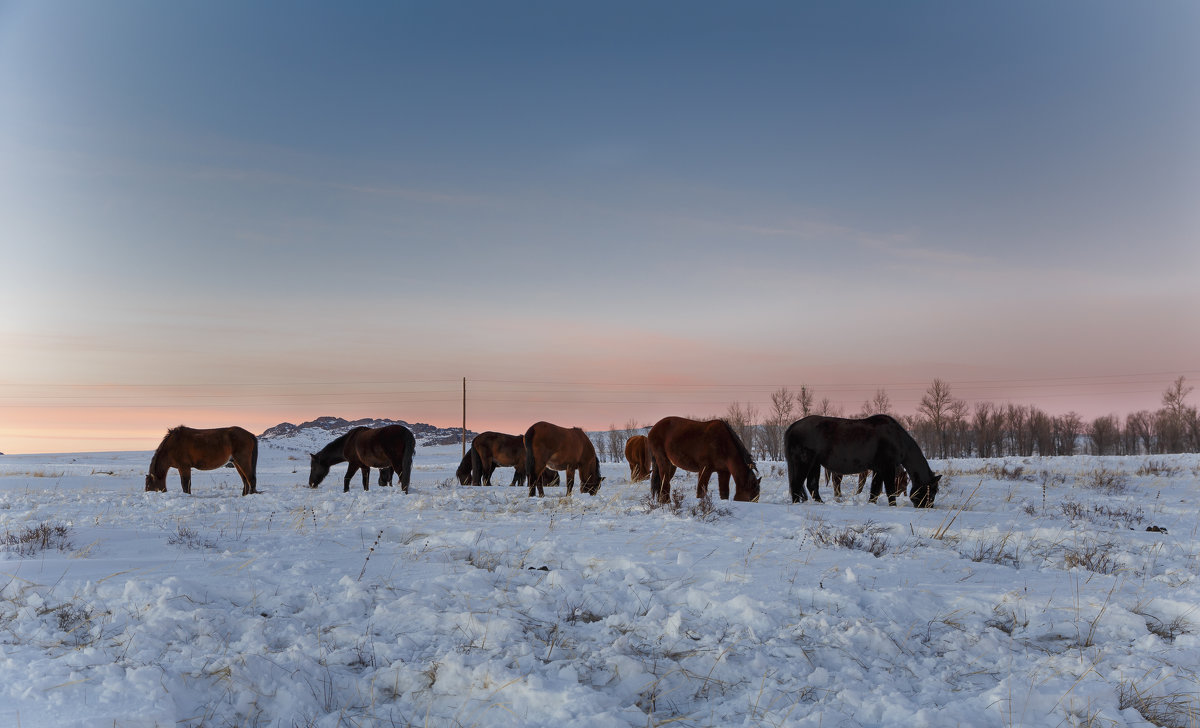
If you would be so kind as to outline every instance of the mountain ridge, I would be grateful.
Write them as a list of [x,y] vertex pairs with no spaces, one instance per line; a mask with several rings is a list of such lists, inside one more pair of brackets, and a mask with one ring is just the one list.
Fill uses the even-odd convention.
[[[376,428],[391,425],[400,425],[408,427],[420,445],[447,445],[459,443],[462,437],[463,429],[459,427],[444,428],[424,423],[409,423],[403,420],[386,418],[363,418],[351,420],[335,416],[323,416],[298,424],[283,422],[268,428],[259,435],[260,440],[276,441],[297,439],[307,434],[324,433],[334,438],[343,434],[353,428],[362,426]],[[477,434],[468,429],[466,433],[469,440]]]

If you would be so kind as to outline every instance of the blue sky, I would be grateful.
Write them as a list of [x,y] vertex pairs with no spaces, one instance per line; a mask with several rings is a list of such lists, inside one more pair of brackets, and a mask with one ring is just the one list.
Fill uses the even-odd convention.
[[[492,381],[494,404],[479,403],[475,430],[543,419],[594,427],[673,414],[721,412],[721,399],[761,399],[774,385],[820,385],[850,413],[880,385],[905,402],[904,387],[942,377],[967,399],[1039,401],[1047,410],[1094,414],[1156,406],[1165,383],[1200,366],[1196,325],[1200,214],[1200,6],[1190,2],[918,3],[432,3],[0,2],[0,241],[9,272],[0,291],[3,403],[0,450],[46,448],[71,436],[142,438],[178,422],[262,426],[324,414],[387,415],[448,424],[459,416],[449,379]],[[569,383],[579,399],[539,403],[501,393],[509,381]],[[634,398],[614,404],[598,383],[646,383]],[[655,384],[696,386],[695,397],[655,397]],[[350,392],[363,382],[389,385],[359,399]]]

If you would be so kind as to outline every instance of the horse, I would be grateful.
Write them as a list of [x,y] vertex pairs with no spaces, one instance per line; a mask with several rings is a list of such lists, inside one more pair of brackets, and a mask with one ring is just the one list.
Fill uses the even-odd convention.
[[[826,485],[832,484],[835,497],[840,498],[842,494],[841,491],[841,484],[845,474],[835,472],[825,469],[825,479]],[[908,483],[908,476],[906,471],[902,467],[897,469],[896,476],[896,488],[897,492],[902,492],[907,489]],[[857,474],[858,482],[855,495],[861,494],[863,490],[868,477],[872,475],[870,469]]]
[[524,439],[522,435],[513,435],[489,431],[476,436],[471,444],[472,462],[471,475],[472,483],[490,486],[492,475],[497,466],[514,467],[514,477],[511,486],[524,485],[526,472]]
[[175,467],[179,472],[183,493],[191,494],[191,469],[208,470],[217,469],[232,461],[243,483],[242,496],[258,493],[256,485],[256,468],[258,452],[257,438],[247,430],[237,426],[209,429],[195,429],[180,425],[169,430],[152,456],[145,482],[145,491],[166,492],[166,478],[169,468]]
[[650,452],[647,438],[643,435],[635,435],[628,438],[625,448],[625,456],[630,468],[630,482],[639,482],[650,477]]
[[815,501],[821,502],[818,486],[821,466],[836,473],[856,473],[869,470],[873,472],[870,501],[875,502],[883,488],[886,492],[890,506],[896,505],[896,495],[901,494],[896,485],[898,471],[903,468],[913,480],[909,498],[916,507],[933,507],[941,476],[933,473],[919,446],[909,433],[892,416],[876,415],[862,419],[849,419],[812,415],[792,423],[785,432],[784,443],[792,502],[797,503],[807,500],[805,485]]
[[369,490],[369,471],[371,467],[393,469],[398,475],[402,491],[407,494],[409,490],[413,454],[415,450],[415,439],[411,431],[401,425],[390,425],[379,428],[356,427],[327,445],[320,451],[311,455],[309,486],[315,489],[322,482],[332,465],[342,462],[349,462],[344,481],[344,492],[348,492],[351,479],[357,471],[362,470],[362,483],[364,491]]
[[529,496],[544,497],[544,487],[547,483],[546,470],[566,470],[567,496],[572,494],[575,472],[580,471],[580,491],[594,496],[598,493],[603,479],[600,475],[599,461],[592,443],[586,434],[579,428],[564,428],[541,420],[528,428],[524,436],[526,467],[526,474],[539,474],[535,477],[529,477]]
[[463,457],[456,471],[456,476],[460,485],[464,485],[473,484],[472,475],[472,452],[469,450]]
[[708,483],[712,473],[717,473],[720,498],[729,499],[729,479],[732,474],[735,485],[734,501],[757,502],[760,495],[761,477],[751,454],[729,424],[723,420],[698,421],[680,417],[665,417],[657,422],[650,430],[647,436],[651,457],[651,496],[661,503],[670,502],[670,482],[677,468],[699,473],[696,494],[699,499],[707,495]]

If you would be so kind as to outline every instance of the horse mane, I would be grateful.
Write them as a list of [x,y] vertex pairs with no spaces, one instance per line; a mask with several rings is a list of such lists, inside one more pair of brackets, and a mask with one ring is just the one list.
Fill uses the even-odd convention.
[[721,419],[720,422],[725,426],[745,464],[751,469],[756,471],[756,465],[751,454],[740,437],[737,434],[730,423],[726,419]]
[[163,450],[179,431],[185,428],[182,424],[169,428],[153,454],[150,463],[150,473],[155,472],[155,467],[160,455]]

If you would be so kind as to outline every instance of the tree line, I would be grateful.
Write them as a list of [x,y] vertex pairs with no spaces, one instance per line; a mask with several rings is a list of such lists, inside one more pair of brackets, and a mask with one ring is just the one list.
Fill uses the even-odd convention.
[[[1085,421],[1077,412],[1052,416],[1034,405],[1000,404],[984,401],[972,405],[954,396],[948,382],[935,378],[922,397],[914,414],[902,415],[895,411],[886,390],[881,389],[856,413],[846,414],[827,397],[818,401],[812,389],[802,385],[798,391],[783,387],[772,393],[765,411],[752,403],[732,402],[723,416],[758,459],[782,461],[784,430],[796,419],[813,414],[832,416],[864,417],[874,414],[887,414],[898,420],[914,437],[929,458],[1014,456],[1129,455],[1200,452],[1200,412],[1186,401],[1193,389],[1181,375],[1165,389],[1158,411],[1142,410],[1123,417],[1112,414]],[[594,433],[593,440],[601,460],[623,461],[625,441],[634,434],[644,434],[650,425],[629,421],[622,428],[612,425],[607,432]]]

